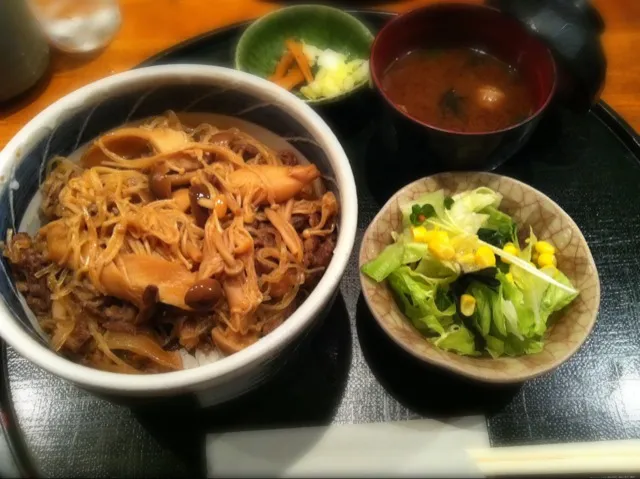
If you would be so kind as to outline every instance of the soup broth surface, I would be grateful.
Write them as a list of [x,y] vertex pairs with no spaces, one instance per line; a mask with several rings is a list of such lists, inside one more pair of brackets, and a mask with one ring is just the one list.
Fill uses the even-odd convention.
[[471,48],[451,47],[453,48],[423,49],[413,51],[395,61],[384,74],[382,82],[385,93],[396,106],[415,118],[438,128],[460,132],[489,132],[503,129],[525,120],[534,112],[534,102],[528,86],[520,73],[508,64],[487,53]]

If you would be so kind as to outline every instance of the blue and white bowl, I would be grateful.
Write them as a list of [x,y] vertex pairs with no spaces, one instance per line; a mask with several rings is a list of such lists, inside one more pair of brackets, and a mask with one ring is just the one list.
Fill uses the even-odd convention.
[[180,371],[160,374],[130,375],[99,371],[70,361],[51,350],[11,279],[8,264],[3,260],[0,275],[0,336],[23,356],[42,368],[81,387],[100,393],[119,396],[166,396],[185,393],[207,391],[208,403],[222,402],[251,389],[267,377],[278,361],[328,307],[335,296],[354,244],[358,209],[355,183],[349,162],[339,142],[324,121],[302,101],[274,84],[246,73],[220,67],[193,65],[166,65],[134,70],[103,79],[78,90],[57,101],[33,119],[14,137],[0,154],[0,238],[4,240],[8,229],[25,229],[37,221],[34,197],[43,179],[45,164],[53,155],[68,155],[103,133],[124,124],[162,114],[167,111],[224,116],[223,121],[243,127],[248,123],[260,140],[275,148],[291,147],[319,168],[339,200],[341,208],[337,243],[333,258],[320,282],[300,307],[277,329],[245,350],[215,362]]

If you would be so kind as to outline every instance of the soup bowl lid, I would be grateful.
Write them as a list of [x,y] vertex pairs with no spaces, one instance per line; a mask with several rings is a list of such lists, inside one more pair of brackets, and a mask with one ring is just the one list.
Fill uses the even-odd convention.
[[598,102],[605,83],[607,64],[600,37],[605,27],[604,21],[597,10],[586,0],[545,0],[534,2],[530,0],[485,0],[486,5],[496,8],[519,21],[533,34],[545,42],[552,53],[557,65],[560,79],[558,91],[559,99],[568,106],[576,110],[587,110]]

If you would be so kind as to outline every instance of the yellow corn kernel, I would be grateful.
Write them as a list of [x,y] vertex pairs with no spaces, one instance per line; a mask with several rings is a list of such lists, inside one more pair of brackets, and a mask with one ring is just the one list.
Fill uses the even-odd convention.
[[536,252],[541,255],[547,253],[545,254],[549,254],[554,255],[556,251],[555,247],[548,242],[546,241],[538,241],[535,245],[534,247]]
[[455,256],[455,249],[447,242],[441,242],[431,241],[429,244],[429,249],[433,255],[442,260],[448,261],[453,259]]
[[505,277],[508,282],[512,284],[514,283],[514,279],[512,274],[513,273],[509,272],[505,274]]
[[[518,248],[511,242],[509,242],[504,245],[503,250],[506,253],[516,256],[518,256],[519,252]],[[510,265],[510,261],[506,258],[502,258],[502,261]]]
[[428,243],[430,251],[438,258],[444,260],[450,260],[454,258],[455,254],[455,250],[451,244],[448,234],[444,231],[438,230],[437,231],[433,231]]
[[513,244],[513,243],[509,242],[504,245],[503,250],[507,253],[512,255],[517,256],[519,252],[518,248]]
[[475,261],[475,257],[472,253],[468,253],[459,256],[458,260],[460,263],[469,264],[473,264]]
[[427,243],[428,241],[427,237],[429,232],[427,230],[424,226],[419,226],[417,227],[413,227],[411,231],[412,231],[412,236],[414,241],[418,242]]
[[428,241],[433,242],[449,244],[450,240],[449,236],[446,231],[438,230],[434,230],[432,238]]
[[467,294],[463,294],[460,299],[460,313],[464,316],[469,317],[475,312],[476,302],[475,298],[471,295]]
[[492,250],[487,246],[481,246],[476,250],[475,257],[475,261],[476,265],[483,268],[492,267],[496,265],[496,259],[494,254]]
[[418,227],[412,228],[412,233],[414,241],[419,242],[425,243],[429,243],[433,238],[436,232],[433,230],[427,230],[423,225]]
[[540,268],[543,268],[549,266],[554,266],[554,268],[557,264],[557,261],[555,255],[548,253],[544,253],[540,254],[537,261]]

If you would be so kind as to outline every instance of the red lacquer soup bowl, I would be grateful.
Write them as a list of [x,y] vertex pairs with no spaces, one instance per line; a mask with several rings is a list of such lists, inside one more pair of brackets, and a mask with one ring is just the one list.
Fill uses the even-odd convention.
[[[554,95],[557,79],[555,62],[547,46],[516,20],[491,7],[463,4],[437,4],[414,10],[393,19],[378,34],[373,44],[370,65],[373,83],[388,106],[387,111],[400,141],[412,142],[412,149],[420,161],[436,164],[445,169],[493,169],[511,157],[527,142]],[[498,129],[464,131],[444,127],[436,121],[427,121],[412,112],[411,104],[401,106],[393,100],[390,91],[385,90],[385,76],[396,61],[417,50],[445,49],[450,47],[469,48],[486,53],[514,69],[529,94],[531,107],[526,116]],[[433,84],[443,72],[435,69],[431,71],[422,70],[421,75],[434,75]],[[429,92],[415,90],[416,101]]]

